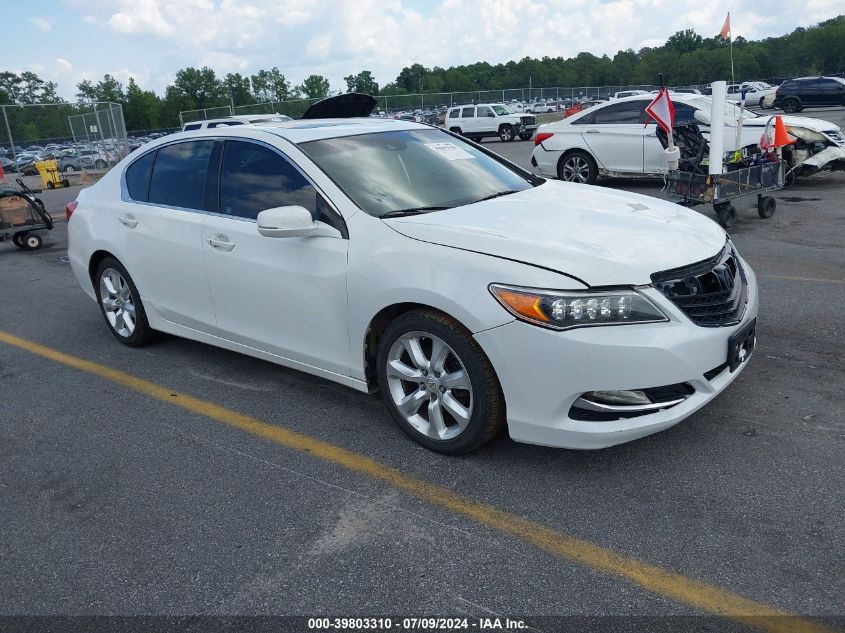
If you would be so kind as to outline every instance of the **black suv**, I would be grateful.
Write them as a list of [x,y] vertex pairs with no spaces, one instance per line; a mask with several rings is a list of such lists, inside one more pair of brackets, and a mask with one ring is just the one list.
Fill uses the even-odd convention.
[[798,112],[806,107],[816,107],[845,105],[845,80],[834,77],[823,77],[819,76],[786,80],[777,89],[774,104],[774,108],[779,108],[788,113]]

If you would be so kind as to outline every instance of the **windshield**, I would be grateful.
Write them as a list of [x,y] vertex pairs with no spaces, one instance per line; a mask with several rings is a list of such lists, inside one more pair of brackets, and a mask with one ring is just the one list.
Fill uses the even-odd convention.
[[[741,111],[744,119],[758,118],[760,115],[750,110],[742,108],[727,100],[724,105],[724,124],[730,126],[736,126]],[[702,95],[691,99],[690,103],[699,110],[701,110],[708,120],[710,120],[712,108],[712,97]]]
[[505,192],[521,191],[533,187],[531,177],[508,167],[479,150],[473,145],[439,130],[427,129],[384,132],[318,140],[299,144],[300,149],[341,188],[354,203],[369,214],[377,217],[405,211],[427,211],[464,205]]
[[491,107],[498,116],[502,116],[515,113],[508,107],[503,105],[492,105]]

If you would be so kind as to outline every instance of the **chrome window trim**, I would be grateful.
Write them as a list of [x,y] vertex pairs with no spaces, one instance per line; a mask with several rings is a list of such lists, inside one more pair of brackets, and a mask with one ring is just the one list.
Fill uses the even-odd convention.
[[179,139],[153,147],[135,157],[122,169],[119,182],[122,201],[128,203],[194,213],[257,223],[256,219],[242,217],[224,213],[181,207],[146,201],[139,201],[130,197],[126,180],[126,171],[139,160],[145,156],[160,149],[181,143],[203,141],[219,141],[234,140],[258,144],[276,153],[296,170],[321,196],[343,225],[346,226],[346,221],[333,202],[320,186],[315,183],[293,160],[277,147],[264,141],[247,137],[228,136],[205,136]]

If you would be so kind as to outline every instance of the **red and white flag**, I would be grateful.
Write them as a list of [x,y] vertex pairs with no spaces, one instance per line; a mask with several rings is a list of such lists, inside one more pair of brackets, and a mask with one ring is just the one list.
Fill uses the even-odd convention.
[[723,39],[728,39],[731,35],[730,15],[729,11],[726,18],[720,33],[720,37]]
[[[647,116],[655,120],[660,127],[670,135],[674,122],[674,107],[670,98],[668,90],[662,87],[660,91],[654,99],[645,109]],[[645,123],[648,124],[648,118]]]

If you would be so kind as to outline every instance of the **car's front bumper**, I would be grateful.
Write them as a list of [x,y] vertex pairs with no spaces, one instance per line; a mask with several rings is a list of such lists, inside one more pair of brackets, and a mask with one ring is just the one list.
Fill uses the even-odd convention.
[[[743,262],[747,276],[748,288],[747,306],[741,322],[735,326],[707,328],[695,325],[677,308],[653,288],[643,291],[668,314],[670,321],[652,324],[583,328],[566,331],[554,331],[518,321],[478,333],[474,336],[494,365],[505,396],[509,434],[515,441],[575,449],[596,449],[626,442],[666,429],[678,423],[712,400],[738,376],[748,362],[743,363],[733,373],[727,368],[709,379],[703,375],[726,363],[729,337],[757,317],[758,303],[757,283],[753,271]],[[636,417],[612,421],[587,421],[573,419],[568,415],[573,404],[583,393],[600,390],[628,390],[653,388],[687,382],[695,391],[682,402],[670,408]]]

